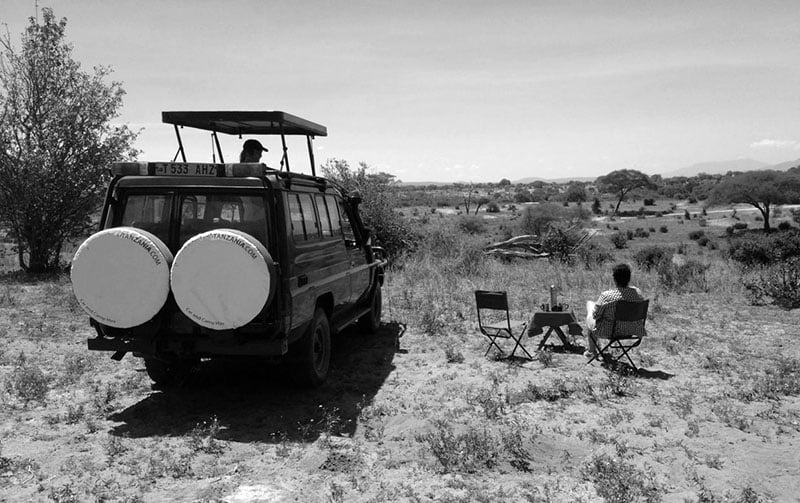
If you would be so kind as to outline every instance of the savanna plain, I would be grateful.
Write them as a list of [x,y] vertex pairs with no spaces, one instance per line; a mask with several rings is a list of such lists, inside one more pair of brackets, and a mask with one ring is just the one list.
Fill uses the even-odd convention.
[[[579,254],[563,260],[498,258],[484,254],[484,246],[515,232],[524,212],[507,206],[467,217],[435,208],[402,210],[423,237],[413,252],[392,260],[384,287],[383,325],[375,336],[351,329],[336,336],[327,384],[313,391],[292,386],[280,365],[259,361],[206,361],[173,390],[153,389],[141,360],[128,355],[119,362],[85,348],[93,332],[73,297],[68,276],[32,277],[9,271],[0,278],[0,501],[216,501],[381,502],[385,501],[570,502],[718,502],[797,501],[800,482],[800,353],[797,342],[800,311],[772,298],[777,288],[793,289],[785,271],[745,266],[729,257],[729,239],[749,233],[761,240],[754,212],[702,212],[701,208],[661,201],[663,213],[626,218],[597,217],[584,225],[593,232]],[[585,304],[611,285],[610,266],[619,260],[632,264],[633,282],[650,300],[647,339],[632,353],[643,372],[588,363],[580,350],[537,349],[538,337],[524,338],[533,359],[510,358],[488,347],[476,324],[474,289],[506,290],[513,318],[529,318],[549,296],[548,286],[554,284],[579,321],[586,317]],[[787,211],[783,227],[771,235],[796,231]],[[585,337],[573,336],[575,346],[586,346]]]

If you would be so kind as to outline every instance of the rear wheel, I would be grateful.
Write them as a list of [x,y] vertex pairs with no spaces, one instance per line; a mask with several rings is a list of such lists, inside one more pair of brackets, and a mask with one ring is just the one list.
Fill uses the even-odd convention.
[[151,380],[159,387],[170,387],[183,382],[198,362],[194,360],[163,357],[144,357],[145,368]]
[[370,300],[370,311],[358,320],[358,325],[361,330],[370,333],[376,333],[380,327],[382,311],[382,296],[380,284],[377,284]]
[[309,387],[317,387],[323,384],[327,377],[330,365],[331,347],[331,340],[329,320],[324,310],[318,308],[315,312],[311,325],[305,336],[293,345],[294,359],[294,372],[297,380],[301,385]]

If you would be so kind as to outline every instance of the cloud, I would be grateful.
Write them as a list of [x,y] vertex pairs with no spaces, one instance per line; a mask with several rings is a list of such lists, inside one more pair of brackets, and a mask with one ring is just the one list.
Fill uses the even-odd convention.
[[794,140],[765,139],[763,139],[750,144],[750,148],[777,148],[781,149],[788,148],[800,149],[800,141]]

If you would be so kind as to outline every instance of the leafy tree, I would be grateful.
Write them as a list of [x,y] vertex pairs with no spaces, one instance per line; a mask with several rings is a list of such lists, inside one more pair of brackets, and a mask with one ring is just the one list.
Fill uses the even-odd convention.
[[52,271],[58,269],[61,249],[69,238],[85,235],[91,230],[90,215],[97,210],[102,200],[106,169],[110,161],[134,158],[136,153],[131,146],[137,135],[123,125],[111,125],[110,120],[118,116],[124,92],[119,82],[104,83],[111,70],[104,67],[94,68],[92,73],[83,72],[72,56],[72,46],[65,42],[66,19],[56,20],[52,10],[46,7],[42,12],[43,21],[32,17],[22,37],[21,50],[15,49],[8,35],[0,38],[0,220],[9,227],[16,240],[20,268],[31,273]]
[[511,181],[506,178],[504,178],[499,181],[498,185],[502,187],[511,185]]
[[800,203],[800,174],[773,170],[757,170],[731,174],[733,175],[724,177],[711,191],[708,200],[709,205],[739,203],[750,204],[760,211],[764,223],[763,227],[766,232],[770,231],[770,214],[774,205]]
[[565,196],[566,201],[571,202],[583,202],[587,200],[587,195],[586,190],[583,184],[573,182],[568,185]]
[[321,169],[323,174],[328,178],[339,184],[347,191],[358,191],[362,198],[361,214],[365,225],[372,229],[377,243],[384,247],[389,255],[394,255],[413,244],[415,239],[411,232],[404,223],[400,215],[393,210],[398,206],[399,198],[394,186],[394,175],[381,172],[377,173],[368,173],[369,167],[366,163],[360,163],[358,169],[352,169],[346,160],[328,159]]
[[625,198],[628,193],[637,188],[655,188],[655,184],[652,183],[647,175],[637,170],[624,169],[614,171],[606,175],[599,177],[596,181],[601,191],[613,193],[618,196],[618,200],[613,213],[616,214],[621,203]]

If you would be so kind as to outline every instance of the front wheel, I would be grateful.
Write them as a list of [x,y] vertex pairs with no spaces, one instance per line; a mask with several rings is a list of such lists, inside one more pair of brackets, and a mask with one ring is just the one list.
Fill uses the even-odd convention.
[[375,289],[370,300],[370,311],[358,320],[358,325],[361,330],[371,334],[376,333],[380,327],[382,311],[382,300],[381,285],[376,283]]
[[324,310],[318,308],[315,312],[311,325],[305,336],[294,344],[292,349],[295,354],[294,371],[297,380],[301,385],[309,387],[317,387],[323,384],[327,377],[330,365],[331,347],[331,340],[329,320]]

